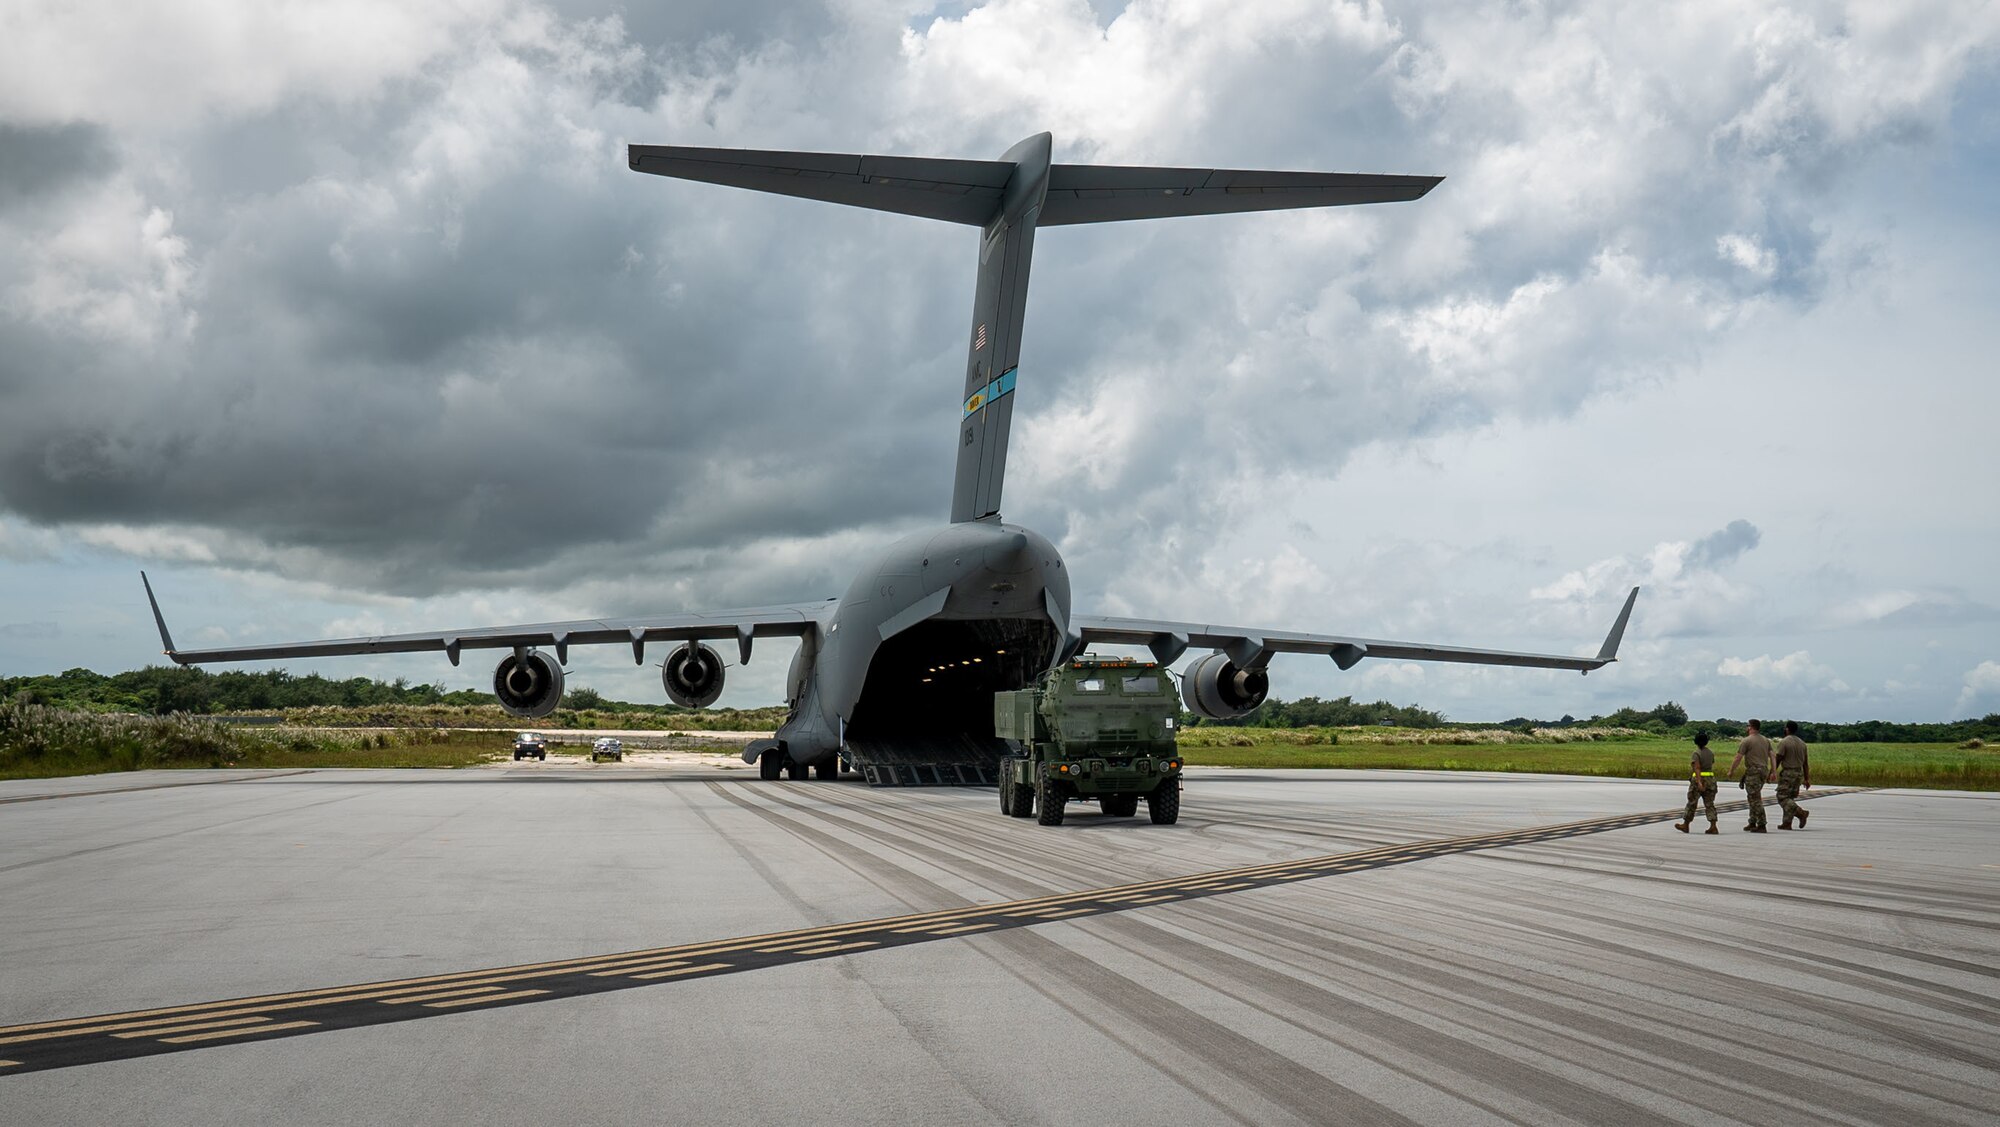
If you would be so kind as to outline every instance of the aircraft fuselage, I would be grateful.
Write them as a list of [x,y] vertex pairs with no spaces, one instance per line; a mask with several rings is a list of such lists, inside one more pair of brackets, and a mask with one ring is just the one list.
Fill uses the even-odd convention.
[[1037,532],[993,520],[954,523],[902,538],[861,570],[845,594],[831,604],[794,659],[787,694],[792,714],[777,734],[790,760],[809,764],[837,753],[848,736],[948,732],[991,735],[991,693],[1022,687],[1059,658],[1070,617],[1070,585],[1062,559],[1052,543]]

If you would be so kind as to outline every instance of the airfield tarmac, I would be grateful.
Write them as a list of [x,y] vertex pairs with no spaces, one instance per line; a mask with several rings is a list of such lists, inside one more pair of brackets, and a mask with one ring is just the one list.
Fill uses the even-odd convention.
[[0,1123],[1293,1123],[1989,1122],[2000,1097],[2000,796],[1887,790],[1821,796],[1805,833],[1743,834],[1729,813],[1721,837],[1683,836],[1647,814],[1679,808],[1676,783],[1410,772],[1191,771],[1181,824],[1165,828],[1076,808],[1060,829],[1003,817],[985,790],[871,790],[857,781],[768,783],[718,765],[548,762],[454,771],[159,772],[0,784],[0,1062]]

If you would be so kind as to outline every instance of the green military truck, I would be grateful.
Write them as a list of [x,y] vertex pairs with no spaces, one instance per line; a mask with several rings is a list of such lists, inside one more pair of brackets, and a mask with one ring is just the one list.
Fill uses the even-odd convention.
[[1182,763],[1177,751],[1175,726],[1180,702],[1169,673],[1156,662],[1100,657],[1088,654],[1050,670],[1037,684],[1020,691],[995,693],[995,735],[1007,741],[1013,753],[1000,761],[999,795],[1002,812],[1015,817],[1037,817],[1041,826],[1061,825],[1069,801],[1097,801],[1105,816],[1131,817],[1144,797],[1153,824],[1174,824],[1179,814]]

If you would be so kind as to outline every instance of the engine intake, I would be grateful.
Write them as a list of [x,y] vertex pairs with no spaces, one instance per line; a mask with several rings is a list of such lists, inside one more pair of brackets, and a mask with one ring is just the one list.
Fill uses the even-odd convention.
[[1268,694],[1269,685],[1267,673],[1261,668],[1243,670],[1234,665],[1226,653],[1216,652],[1200,659],[1188,667],[1182,678],[1182,699],[1190,711],[1209,719],[1233,719],[1245,715],[1263,703]]
[[675,704],[687,708],[705,708],[718,699],[724,686],[725,672],[723,662],[715,650],[705,644],[690,642],[675,650],[666,660],[662,668],[662,680],[666,693]]
[[494,674],[493,689],[501,707],[512,716],[534,719],[546,716],[557,708],[563,696],[564,675],[560,665],[552,655],[531,649],[523,656],[509,655],[500,662]]

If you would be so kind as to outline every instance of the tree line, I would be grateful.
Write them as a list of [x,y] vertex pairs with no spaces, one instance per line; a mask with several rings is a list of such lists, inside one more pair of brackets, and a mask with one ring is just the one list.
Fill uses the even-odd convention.
[[[448,690],[439,684],[412,684],[401,678],[388,682],[362,677],[334,681],[314,673],[299,677],[282,670],[212,672],[198,667],[152,666],[108,676],[77,667],[59,674],[0,679],[0,700],[95,712],[215,714],[316,707],[377,707],[389,705],[487,705],[492,694],[478,690]],[[1350,696],[1329,700],[1308,696],[1289,701],[1271,697],[1242,718],[1209,721],[1183,712],[1182,724],[1271,728],[1346,727],[1388,724],[1407,728],[1484,727],[1489,725],[1448,723],[1438,711],[1381,700],[1360,703]],[[1874,720],[1845,723],[1798,721],[1808,742],[1952,742],[2000,739],[2000,712],[1980,718],[1941,723],[1909,723]],[[1567,714],[1554,721],[1517,716],[1498,725],[1504,728],[1535,729],[1580,726],[1627,728],[1663,734],[1691,734],[1702,729],[1719,738],[1738,738],[1747,730],[1743,718],[1692,719],[1683,706],[1671,701],[1643,710],[1628,707],[1582,719]],[[580,686],[565,692],[562,708],[606,712],[675,713],[685,711],[674,705],[610,701],[591,688]],[[1783,717],[1764,717],[1767,730],[1775,729]]]
[[[239,713],[315,707],[379,707],[393,705],[492,705],[492,694],[478,690],[448,690],[440,684],[413,684],[401,678],[386,682],[366,677],[333,680],[314,674],[295,676],[283,670],[211,672],[200,667],[156,666],[106,676],[80,667],[54,675],[0,678],[0,700],[91,712],[119,712],[161,715]],[[582,686],[565,693],[563,708],[609,711],[682,711],[671,705],[643,705],[605,700],[597,691]]]

